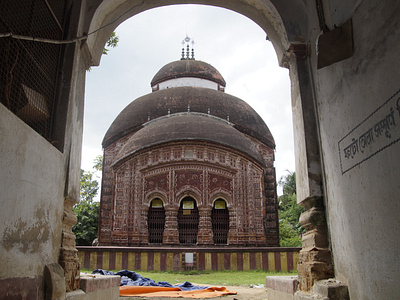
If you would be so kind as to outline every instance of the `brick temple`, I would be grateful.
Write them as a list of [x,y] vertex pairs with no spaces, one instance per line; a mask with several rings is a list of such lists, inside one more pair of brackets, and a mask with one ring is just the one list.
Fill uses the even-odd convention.
[[104,155],[99,228],[99,246],[213,246],[248,247],[279,246],[276,183],[274,164],[275,142],[265,122],[246,102],[224,92],[226,84],[220,73],[211,65],[194,59],[193,49],[189,49],[190,38],[186,38],[187,47],[182,49],[182,59],[163,66],[151,81],[152,92],[133,101],[118,115],[108,130],[103,141]]

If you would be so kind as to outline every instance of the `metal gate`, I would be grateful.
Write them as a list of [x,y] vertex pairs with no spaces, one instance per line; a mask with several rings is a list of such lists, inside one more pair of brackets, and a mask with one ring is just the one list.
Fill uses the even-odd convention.
[[226,206],[226,202],[223,200],[216,200],[213,207],[211,217],[212,221],[212,225],[213,235],[214,244],[227,244],[227,240],[229,229],[229,212]]
[[156,199],[151,202],[151,204],[148,213],[148,225],[149,243],[155,243],[162,244],[163,240],[163,235],[165,227],[165,210],[163,206],[162,202],[160,199]]
[[181,202],[180,207],[178,213],[178,220],[179,240],[181,244],[197,244],[197,238],[199,222],[199,213],[196,202],[192,197],[185,197]]

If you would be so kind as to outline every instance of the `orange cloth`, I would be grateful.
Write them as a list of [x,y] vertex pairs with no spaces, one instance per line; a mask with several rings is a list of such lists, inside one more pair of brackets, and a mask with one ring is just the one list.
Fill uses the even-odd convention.
[[238,293],[234,291],[233,292],[229,291],[224,287],[209,287],[205,289],[200,290],[184,291],[177,287],[173,288],[166,287],[150,286],[120,286],[120,296],[128,296],[157,297],[172,297],[195,298],[209,298],[222,296],[227,295],[235,295]]

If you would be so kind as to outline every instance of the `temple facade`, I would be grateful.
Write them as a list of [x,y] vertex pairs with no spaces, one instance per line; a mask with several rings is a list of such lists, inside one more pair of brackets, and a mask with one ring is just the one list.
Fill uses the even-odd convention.
[[279,246],[276,183],[274,164],[274,154],[275,142],[267,126],[259,115],[245,102],[224,92],[226,84],[220,73],[211,65],[194,59],[194,53],[187,48],[182,49],[182,59],[163,66],[151,81],[152,92],[133,101],[122,111],[109,128],[103,140],[104,155],[99,228],[99,245],[132,246],[172,245],[191,246]]

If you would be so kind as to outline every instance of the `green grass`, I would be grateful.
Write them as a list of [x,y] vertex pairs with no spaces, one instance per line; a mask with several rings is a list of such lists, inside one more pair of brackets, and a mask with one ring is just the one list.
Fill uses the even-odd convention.
[[[160,281],[166,281],[174,285],[180,283],[187,281],[192,283],[201,284],[221,286],[248,286],[252,284],[265,284],[265,276],[279,276],[290,275],[292,276],[297,275],[297,272],[269,272],[257,270],[252,271],[206,271],[170,272],[162,272],[140,271],[136,272],[145,277],[150,278],[157,282]],[[81,272],[91,273],[91,270],[81,270]]]

